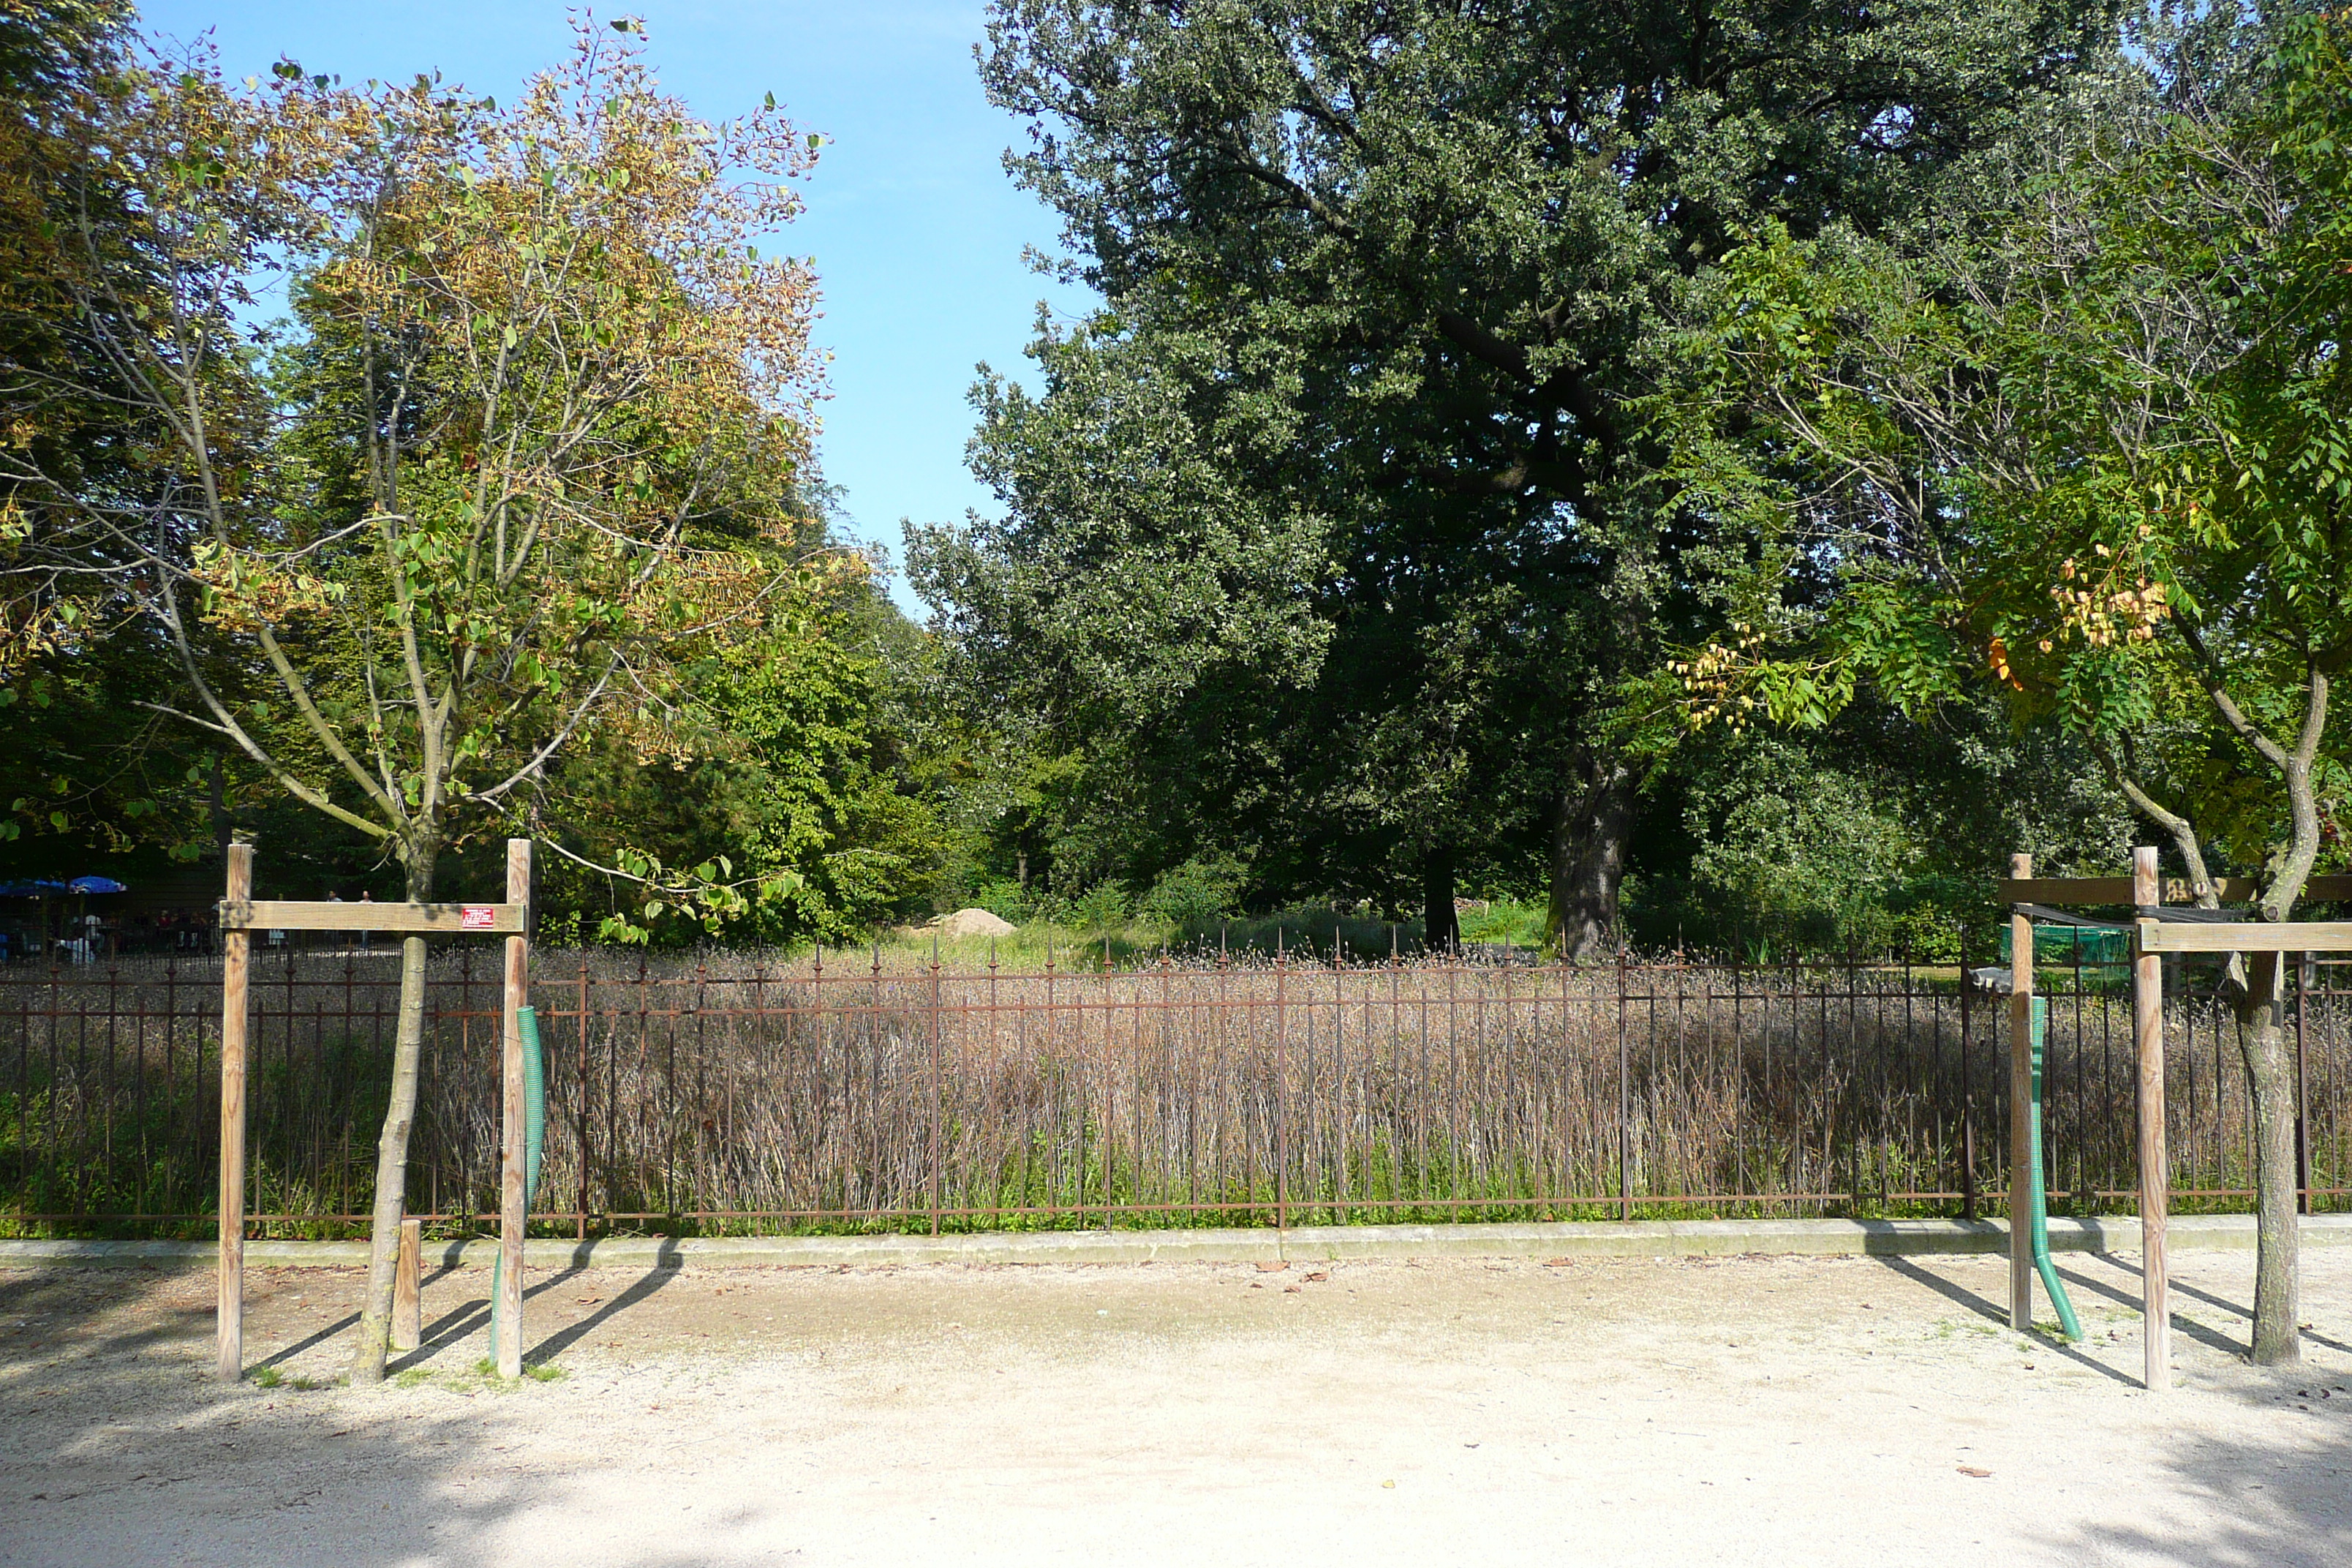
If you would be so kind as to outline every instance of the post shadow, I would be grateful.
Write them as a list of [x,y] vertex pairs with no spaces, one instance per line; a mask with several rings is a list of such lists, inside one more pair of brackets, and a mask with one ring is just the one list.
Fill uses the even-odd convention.
[[[649,1271],[588,1317],[547,1337],[524,1354],[526,1365],[542,1364],[567,1350],[620,1312],[645,1301],[677,1276],[684,1259],[677,1254],[676,1237],[664,1237],[656,1260]],[[582,1272],[585,1265],[578,1263],[537,1289],[548,1289]]]
[[361,1313],[353,1312],[299,1342],[251,1364],[247,1372],[266,1367],[278,1366],[358,1325],[361,1321]]
[[[2009,1320],[2007,1310],[1965,1287],[1924,1269],[1906,1257],[1881,1254],[1874,1259],[1891,1270],[2007,1330]],[[2083,1352],[2063,1340],[2049,1336],[2037,1327],[2028,1331],[2028,1336],[2053,1352],[2079,1365],[2130,1387],[2139,1387],[2139,1381]]]
[[[2175,1312],[2171,1315],[2174,1329],[2221,1352],[2242,1359],[2247,1354],[2247,1347],[2217,1331]],[[2140,1299],[2105,1283],[2062,1268],[2059,1271],[2062,1279],[2135,1310],[2143,1308]],[[2200,1292],[2183,1289],[2176,1279],[2169,1282],[2171,1289],[2181,1294],[2194,1295],[2219,1307],[2228,1305]],[[2118,1261],[2116,1266],[2137,1274],[2137,1269]]]
[[[2252,1309],[2181,1282],[2175,1278],[2168,1282],[2168,1288],[2175,1293],[2191,1298],[2245,1320],[2251,1324],[2253,1316]],[[2318,1343],[2343,1353],[2352,1353],[2352,1346],[2307,1327],[2299,1327],[2299,1332]],[[2118,1262],[2116,1266],[2135,1274],[2140,1272],[2136,1266]],[[2221,1342],[2231,1346],[2236,1354],[2251,1353],[2232,1342]]]
[[[525,1352],[525,1365],[543,1364],[607,1321],[613,1315],[646,1300],[677,1276],[685,1259],[677,1253],[676,1237],[664,1237],[649,1271],[583,1321],[551,1335]],[[490,1302],[486,1296],[465,1300],[419,1333],[419,1345],[394,1363],[394,1371],[425,1363],[442,1350],[488,1324]],[[592,1247],[575,1248],[572,1265],[524,1290],[526,1300],[576,1279],[591,1267]],[[444,1267],[420,1284],[420,1289],[457,1271],[457,1247],[446,1249]]]

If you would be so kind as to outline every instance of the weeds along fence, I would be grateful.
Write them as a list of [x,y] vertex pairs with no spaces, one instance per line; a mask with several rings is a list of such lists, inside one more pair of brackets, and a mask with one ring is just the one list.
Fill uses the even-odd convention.
[[[2007,1181],[2006,1002],[1963,988],[1959,971],[1880,964],[1540,966],[1484,963],[1165,964],[1125,971],[885,968],[882,961],[539,954],[531,990],[550,1061],[547,1157],[532,1221],[542,1233],[981,1229],[1764,1215],[1963,1215],[2000,1212]],[[0,969],[0,1227],[23,1235],[207,1235],[216,1203],[219,961],[162,958],[68,970]],[[248,1095],[256,1234],[349,1235],[364,1226],[397,1012],[396,954],[298,952],[255,957]],[[493,949],[464,946],[436,956],[407,1205],[453,1234],[496,1226],[499,968]],[[2123,968],[2048,970],[2047,1166],[2055,1212],[2128,1212],[2137,1184],[2129,983]],[[2175,1200],[2187,1209],[2247,1206],[2251,1121],[2231,1023],[2195,969],[2174,979],[2167,1021]],[[2317,1209],[2345,1205],[2352,1052],[2352,976],[2319,964],[2289,1005],[2301,1064],[2305,1201]]]

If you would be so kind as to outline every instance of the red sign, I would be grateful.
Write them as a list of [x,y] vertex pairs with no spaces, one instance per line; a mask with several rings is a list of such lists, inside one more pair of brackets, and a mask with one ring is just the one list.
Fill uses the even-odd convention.
[[471,931],[494,929],[497,910],[489,906],[461,906],[461,930]]

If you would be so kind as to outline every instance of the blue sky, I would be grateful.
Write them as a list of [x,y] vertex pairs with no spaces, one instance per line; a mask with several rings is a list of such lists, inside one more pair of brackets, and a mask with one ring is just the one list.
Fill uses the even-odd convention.
[[[1066,314],[1085,309],[1087,295],[1031,272],[1021,258],[1024,244],[1051,249],[1058,230],[1051,214],[1013,185],[999,159],[1025,132],[984,101],[971,53],[984,26],[981,0],[701,0],[685,5],[636,0],[597,16],[642,15],[662,81],[707,118],[747,110],[772,90],[802,128],[833,139],[803,190],[808,208],[778,247],[815,258],[825,297],[817,340],[835,355],[821,449],[827,479],[843,488],[856,533],[899,551],[899,520],[950,521],[990,500],[962,465],[973,417],[965,399],[978,362],[1018,371],[1040,299]],[[186,39],[210,28],[231,78],[258,74],[282,54],[351,80],[406,78],[427,68],[502,99],[569,47],[565,7],[553,0],[410,0],[402,5],[357,5],[343,0],[148,0],[142,23],[150,32]],[[911,612],[917,605],[899,581],[893,592]]]

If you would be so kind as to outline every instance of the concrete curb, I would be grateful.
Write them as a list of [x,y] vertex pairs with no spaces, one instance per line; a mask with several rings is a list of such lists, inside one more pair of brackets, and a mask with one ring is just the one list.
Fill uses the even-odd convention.
[[[1001,1233],[957,1236],[614,1237],[581,1242],[537,1238],[526,1243],[526,1263],[532,1268],[796,1267],[870,1268],[953,1263],[1002,1265],[1310,1261],[1451,1257],[1543,1259],[1557,1257],[1910,1256],[2006,1252],[2009,1228],[2000,1221],[1823,1219],[1654,1221],[1175,1230]],[[124,1266],[159,1268],[209,1268],[215,1252],[208,1241],[0,1241],[0,1268]],[[369,1253],[364,1242],[250,1241],[244,1255],[257,1268],[364,1266]],[[2168,1237],[2173,1250],[2250,1250],[2255,1243],[2255,1221],[2252,1215],[2174,1215]],[[2051,1248],[2064,1252],[2137,1252],[2140,1238],[2136,1218],[2051,1219]],[[497,1249],[494,1240],[428,1243],[425,1261],[440,1268],[489,1268]],[[2352,1214],[2305,1217],[2304,1246],[2352,1246]]]

